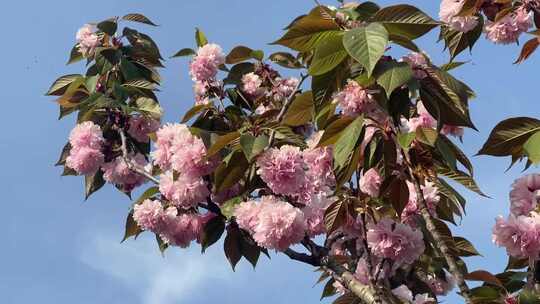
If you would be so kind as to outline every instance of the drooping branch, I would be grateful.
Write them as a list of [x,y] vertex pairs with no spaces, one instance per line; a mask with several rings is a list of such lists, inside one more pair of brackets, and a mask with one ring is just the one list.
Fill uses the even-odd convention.
[[156,184],[159,184],[159,180],[155,178],[152,174],[148,172],[141,166],[133,162],[129,157],[129,155],[127,149],[127,143],[125,134],[123,129],[117,128],[118,132],[121,138],[121,143],[122,157],[129,169],[143,176],[149,180]]
[[427,231],[430,233],[448,265],[450,273],[452,274],[466,303],[472,303],[470,297],[469,288],[464,278],[464,275],[457,264],[456,260],[444,238],[438,230],[433,217],[429,211],[421,188],[420,181],[416,175],[412,167],[409,156],[401,147],[399,152],[403,155],[403,159],[407,164],[407,169],[411,177],[416,193],[418,193],[417,203],[420,209],[420,213],[426,224]]

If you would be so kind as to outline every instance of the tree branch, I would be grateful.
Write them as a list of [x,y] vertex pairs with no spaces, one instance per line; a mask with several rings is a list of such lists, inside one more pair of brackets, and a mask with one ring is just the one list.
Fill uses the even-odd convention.
[[417,203],[420,208],[420,213],[426,224],[427,230],[431,235],[437,244],[436,244],[439,248],[449,267],[449,271],[453,275],[456,282],[466,303],[472,303],[470,297],[469,288],[464,278],[464,275],[458,266],[455,258],[442,235],[438,232],[433,216],[429,211],[421,189],[420,182],[411,166],[409,155],[400,147],[400,151],[404,159],[407,163],[407,169],[411,177],[417,196]]
[[127,144],[126,137],[124,131],[120,128],[117,129],[117,130],[121,138],[121,143],[122,157],[124,161],[130,170],[139,174],[156,184],[159,184],[159,180],[157,179],[151,174],[144,169],[144,168],[137,164],[133,162],[129,159],[129,155],[127,149]]

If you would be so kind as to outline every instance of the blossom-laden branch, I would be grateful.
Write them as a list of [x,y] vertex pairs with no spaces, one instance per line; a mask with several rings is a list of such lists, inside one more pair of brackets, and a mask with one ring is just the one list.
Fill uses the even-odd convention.
[[127,148],[127,144],[125,132],[121,128],[117,128],[119,134],[121,139],[121,148],[123,161],[125,162],[129,169],[133,171],[151,181],[155,184],[159,185],[159,180],[156,178],[149,172],[143,167],[135,163],[130,159],[129,154]]

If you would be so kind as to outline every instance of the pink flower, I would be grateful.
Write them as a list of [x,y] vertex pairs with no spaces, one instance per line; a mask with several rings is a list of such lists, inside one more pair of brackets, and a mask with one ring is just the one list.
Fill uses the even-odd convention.
[[100,45],[100,41],[98,36],[95,32],[95,27],[89,24],[86,24],[78,30],[76,35],[76,39],[78,44],[78,47],[83,56],[91,56],[96,48]]
[[165,210],[165,214],[163,219],[164,227],[159,236],[168,244],[178,246],[182,248],[188,247],[193,240],[197,240],[203,227],[203,222],[201,217],[197,214],[188,213],[178,214],[177,208],[170,207]]
[[[104,172],[104,180],[108,182],[122,187],[122,189],[128,192],[141,185],[146,181],[145,177],[129,169],[127,164],[122,156],[119,156],[110,162],[102,165],[102,169]],[[143,168],[147,163],[146,158],[141,154],[139,153],[135,155],[132,154],[128,156],[131,161]]]
[[412,302],[413,300],[413,295],[411,290],[405,285],[400,285],[400,286],[392,290],[392,293],[401,300],[405,301],[408,303]]
[[87,147],[72,147],[69,155],[66,159],[66,166],[75,170],[78,174],[85,175],[90,175],[96,173],[99,168],[104,162],[104,154],[99,150],[93,148]]
[[242,87],[243,91],[252,96],[258,96],[260,92],[260,88],[262,84],[262,79],[256,74],[252,72],[247,74],[243,75],[242,80]]
[[337,102],[343,111],[345,115],[352,116],[356,116],[366,112],[370,111],[373,106],[375,102],[372,95],[366,89],[361,86],[356,82],[352,80],[348,80],[347,84],[341,92],[337,93],[334,97],[335,102]]
[[461,10],[464,4],[464,0],[442,0],[440,7],[439,16],[441,21],[445,23],[454,30],[462,32],[468,32],[477,27],[478,21],[476,16],[457,16]]
[[272,148],[268,150],[259,157],[257,161],[259,168],[257,172],[263,180],[274,193],[286,195],[294,195],[298,193],[301,188],[305,185],[306,179],[304,168],[305,164],[302,158],[302,153],[298,147],[285,145],[278,148]]
[[258,216],[261,209],[261,204],[254,201],[248,201],[240,204],[235,208],[234,214],[239,227],[253,234],[256,226],[258,222]]
[[333,171],[333,149],[327,146],[326,147],[314,148],[309,148],[303,151],[303,159],[307,168],[306,176],[308,180],[310,191],[317,192],[323,191],[334,185],[335,185],[335,177]]
[[324,216],[326,209],[334,200],[333,198],[329,198],[322,193],[312,195],[307,206],[302,209],[306,225],[306,232],[311,238],[326,232],[326,227],[324,221]]
[[445,272],[445,279],[438,278],[435,274],[428,274],[426,283],[428,284],[432,291],[435,295],[447,295],[449,291],[451,291],[455,286],[455,281],[452,275],[449,274]]
[[372,224],[368,224],[367,239],[368,244],[375,255],[382,258],[387,258],[395,261],[396,265],[407,264],[411,264],[422,254],[425,249],[422,232],[418,230],[413,230],[411,227],[401,223],[398,223],[389,218],[382,218],[376,225]]
[[[368,285],[370,276],[369,267],[367,259],[364,257],[358,260],[356,271],[355,269],[355,271],[354,276],[361,284]],[[375,268],[374,264],[375,265],[378,263],[372,263],[373,268]]]
[[284,79],[278,77],[278,78],[274,79],[275,86],[273,87],[272,92],[275,100],[278,101],[283,101],[288,98],[289,98],[291,94],[293,94],[297,87],[299,83],[299,79],[293,77]]
[[164,215],[164,210],[160,201],[147,199],[140,204],[135,204],[133,211],[133,218],[137,223],[141,229],[156,232],[158,231],[160,224]]
[[168,124],[160,128],[156,133],[157,139],[154,153],[153,154],[156,164],[163,170],[173,169],[185,175],[201,176],[209,173],[215,167],[215,159],[208,159],[206,156],[206,148],[202,140],[191,133],[185,124]]
[[305,236],[306,227],[303,213],[299,209],[294,207],[288,203],[280,200],[272,196],[265,196],[261,198],[260,207],[257,218],[257,223],[254,229],[253,239],[261,246],[268,249],[275,249],[279,251],[283,251],[293,244],[299,243]]
[[403,57],[402,60],[403,62],[407,62],[411,67],[413,71],[415,78],[420,79],[427,77],[427,73],[423,70],[428,66],[428,61],[426,57],[427,56],[422,53],[418,52],[411,52],[411,53]]
[[508,44],[516,42],[521,34],[529,29],[532,24],[530,15],[524,8],[520,8],[513,13],[508,14],[496,22],[487,21],[485,28],[486,37],[494,43],[503,44]]
[[372,197],[378,197],[379,195],[380,188],[382,181],[380,174],[376,168],[371,168],[361,176],[360,181],[359,187],[362,192]]
[[193,81],[208,82],[215,78],[218,71],[219,66],[225,63],[225,56],[220,46],[213,44],[208,44],[198,49],[197,53],[190,64],[190,74]]
[[160,125],[159,121],[139,115],[130,118],[129,123],[128,134],[132,137],[139,142],[143,143],[147,143],[149,140],[148,134],[152,133],[157,131]]
[[464,128],[459,126],[445,125],[444,125],[441,130],[441,133],[445,135],[451,135],[457,137],[462,137],[464,134]]
[[437,124],[436,119],[431,116],[431,115],[424,106],[421,101],[417,103],[417,112],[418,116],[411,118],[408,120],[402,118],[403,131],[407,133],[408,132],[415,132],[419,128],[436,128]]
[[510,215],[506,221],[500,216],[496,219],[496,223],[493,229],[493,242],[500,247],[505,247],[509,255],[519,258],[537,258],[540,252],[540,214],[535,212],[531,212],[530,216],[518,216]]
[[512,189],[510,193],[511,213],[517,216],[520,215],[527,215],[531,211],[535,209],[540,198],[540,174],[531,174],[522,177],[514,181],[512,185]]
[[412,304],[435,304],[436,302],[436,300],[435,299],[430,297],[427,293],[423,293],[425,294],[418,294],[416,295]]
[[[408,202],[403,211],[401,215],[402,220],[406,223],[412,226],[415,226],[415,217],[420,214],[420,209],[418,203],[418,195],[416,191],[413,183],[407,181],[407,183],[409,194],[409,198]],[[425,184],[420,186],[425,202],[426,202],[428,211],[432,214],[435,214],[436,210],[436,206],[440,199],[440,197],[438,193],[438,189],[433,182],[426,181]]]
[[104,139],[103,134],[100,127],[91,121],[86,121],[75,126],[72,130],[70,134],[69,139],[70,143],[73,148],[82,148],[82,147],[95,149],[100,150],[105,140]]
[[170,200],[173,205],[187,209],[192,207],[196,207],[199,203],[205,201],[210,194],[205,181],[200,177],[196,177],[185,174],[180,174],[174,181],[172,172],[166,172],[160,176],[160,182],[159,189],[163,196],[169,200]]

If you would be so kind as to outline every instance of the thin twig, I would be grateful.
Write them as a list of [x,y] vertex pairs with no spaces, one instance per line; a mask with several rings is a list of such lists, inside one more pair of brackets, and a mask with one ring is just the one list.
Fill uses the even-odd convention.
[[117,130],[121,138],[121,143],[122,157],[124,161],[130,170],[139,174],[145,177],[149,180],[156,184],[159,184],[159,180],[155,178],[152,174],[148,172],[141,166],[131,161],[127,149],[127,144],[126,137],[124,132],[125,131],[120,128],[117,129]]
[[[275,120],[279,125],[282,121],[291,103],[299,89],[307,77],[307,75],[301,75],[301,79],[293,91],[288,97],[285,101],[282,107]],[[272,129],[269,139],[269,143],[267,147],[271,147],[272,146],[275,139],[276,133],[275,129]]]

